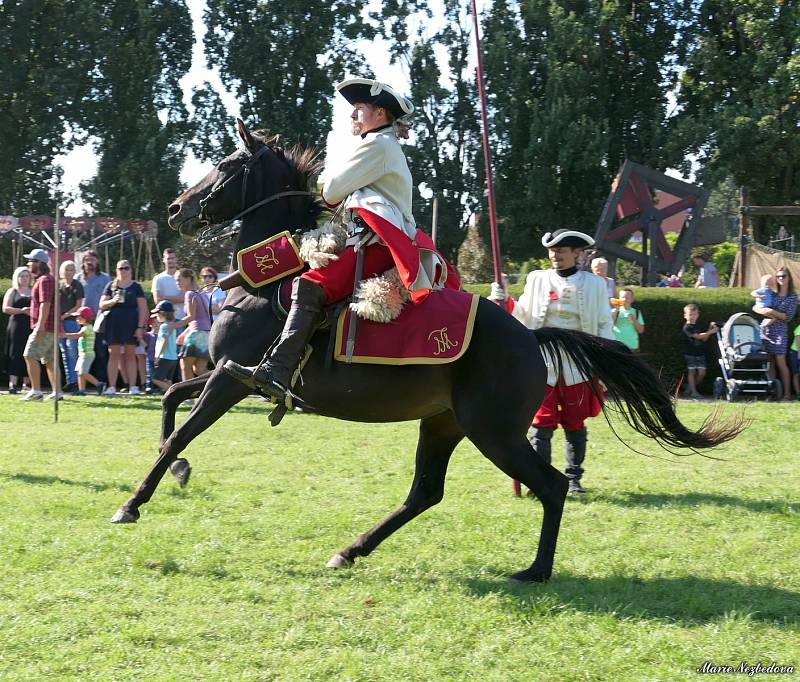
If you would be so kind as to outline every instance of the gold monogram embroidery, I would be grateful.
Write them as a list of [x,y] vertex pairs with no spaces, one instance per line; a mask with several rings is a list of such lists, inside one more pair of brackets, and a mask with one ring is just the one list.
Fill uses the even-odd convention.
[[275,265],[279,265],[279,260],[275,257],[274,250],[270,247],[266,247],[264,255],[254,254],[256,266],[262,274],[266,274],[267,271],[273,269]]
[[450,340],[447,333],[448,331],[447,326],[438,330],[432,331],[428,336],[428,341],[432,340],[436,343],[437,349],[434,353],[434,355],[438,355],[450,349],[458,346],[458,342]]

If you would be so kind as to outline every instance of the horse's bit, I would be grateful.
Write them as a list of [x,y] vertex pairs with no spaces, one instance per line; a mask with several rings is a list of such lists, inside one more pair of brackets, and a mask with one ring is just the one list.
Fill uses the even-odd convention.
[[[265,198],[246,208],[247,184],[250,171],[260,157],[270,149],[267,145],[263,145],[255,154],[251,154],[248,160],[237,169],[232,175],[213,187],[205,197],[199,201],[200,210],[198,217],[201,222],[204,222],[210,226],[200,232],[197,238],[200,243],[209,244],[233,236],[240,228],[232,225],[235,221],[266,204],[281,198],[289,196],[313,196],[313,192],[297,190],[290,190],[277,193]],[[243,173],[240,213],[231,218],[214,225],[212,221],[212,217],[206,214],[206,207],[208,203],[215,195],[224,190],[225,186]]]

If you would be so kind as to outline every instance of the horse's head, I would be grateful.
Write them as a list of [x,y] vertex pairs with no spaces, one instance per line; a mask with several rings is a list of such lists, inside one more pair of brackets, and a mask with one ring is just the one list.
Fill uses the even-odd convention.
[[[241,119],[237,119],[237,130],[243,146],[217,164],[204,178],[181,194],[169,207],[168,225],[184,235],[194,236],[199,229],[224,223],[244,214],[253,217],[249,210],[266,197],[293,190],[308,191],[311,178],[319,169],[315,151],[294,149],[286,152],[273,145],[276,138],[250,131]],[[308,207],[300,222],[307,224],[309,215],[319,213],[316,202],[307,197],[301,204]],[[273,205],[261,207],[275,214],[281,213],[281,221],[297,222],[286,215],[288,209],[281,210],[276,200]]]

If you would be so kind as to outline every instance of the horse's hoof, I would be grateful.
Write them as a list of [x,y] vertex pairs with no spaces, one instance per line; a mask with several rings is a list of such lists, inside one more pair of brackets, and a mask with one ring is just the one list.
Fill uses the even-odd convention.
[[327,562],[326,567],[331,568],[337,569],[353,567],[354,561],[347,559],[341,554],[337,553]]
[[127,524],[136,523],[139,517],[138,512],[134,514],[122,507],[112,516],[111,522],[117,524]]
[[182,488],[186,486],[189,480],[191,473],[191,466],[187,460],[182,458],[179,458],[170,465],[170,471],[178,483]]
[[532,583],[539,583],[546,582],[550,579],[552,571],[544,571],[531,567],[529,568],[509,576],[508,581],[512,586],[517,586]]

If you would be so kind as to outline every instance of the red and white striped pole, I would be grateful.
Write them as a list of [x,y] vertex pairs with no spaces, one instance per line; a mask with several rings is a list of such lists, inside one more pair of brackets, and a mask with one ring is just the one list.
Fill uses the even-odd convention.
[[475,0],[471,0],[473,25],[476,49],[477,78],[481,109],[482,131],[483,149],[485,165],[486,186],[488,195],[488,205],[491,242],[495,283],[502,284],[501,272],[500,247],[496,216],[496,208],[492,172],[491,156],[489,144],[487,107],[483,73],[482,56],[480,41],[478,14]]
[[[476,49],[477,78],[481,109],[482,135],[489,217],[494,274],[494,280],[497,284],[502,285],[499,235],[496,216],[496,208],[488,130],[488,119],[486,97],[484,81],[478,15],[476,4],[476,0],[471,0],[473,27]],[[519,481],[511,479],[514,496],[521,497],[521,486]]]

